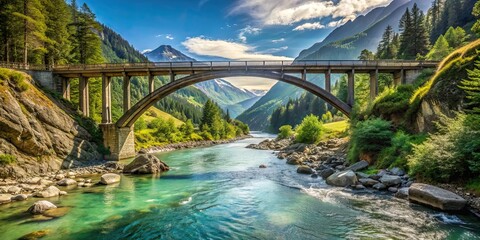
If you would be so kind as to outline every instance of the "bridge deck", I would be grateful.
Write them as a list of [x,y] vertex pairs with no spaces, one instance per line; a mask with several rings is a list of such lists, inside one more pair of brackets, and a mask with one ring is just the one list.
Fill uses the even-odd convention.
[[183,74],[189,74],[208,71],[243,70],[260,70],[291,73],[322,73],[330,70],[333,73],[344,73],[355,69],[355,73],[366,73],[377,70],[380,72],[392,72],[402,70],[417,70],[425,68],[435,68],[439,62],[427,61],[369,61],[343,60],[341,61],[230,61],[174,62],[125,63],[116,63],[81,65],[59,65],[52,68],[55,74],[61,75],[67,77],[74,77],[80,75],[91,77],[98,77],[104,74],[110,76],[121,76],[124,74],[135,76],[158,75],[167,75],[172,73],[180,75]]

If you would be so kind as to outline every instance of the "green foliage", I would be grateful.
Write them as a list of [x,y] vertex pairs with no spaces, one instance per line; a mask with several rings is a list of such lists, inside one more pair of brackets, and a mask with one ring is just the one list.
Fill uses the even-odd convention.
[[425,18],[423,13],[418,7],[416,3],[415,3],[411,11],[408,8],[405,13],[402,17],[400,23],[401,34],[400,37],[400,43],[398,55],[400,59],[416,59],[417,55],[421,55],[422,56],[428,53],[429,38],[425,23]]
[[394,32],[392,27],[389,24],[386,29],[378,46],[376,56],[377,59],[395,59],[398,53],[399,43],[400,45],[399,39],[399,35]]
[[374,157],[378,155],[383,149],[391,146],[392,138],[394,134],[392,130],[391,122],[376,118],[378,119],[371,119],[359,122],[353,126],[352,125],[352,130],[348,155],[348,160],[351,162],[355,162],[359,160],[362,155],[369,155]]
[[363,49],[359,57],[357,58],[360,60],[375,60],[375,56],[373,52],[372,52],[367,49]]
[[142,117],[141,117],[135,122],[134,126],[134,130],[137,131],[139,131],[147,128],[147,124],[144,118]]
[[478,194],[480,193],[480,178],[478,178],[473,180],[472,180],[467,183],[466,188],[469,190],[473,191]]
[[464,29],[460,27],[455,28],[451,26],[447,31],[445,34],[445,38],[451,48],[455,49],[463,46],[467,44],[469,36],[468,35]]
[[413,151],[413,146],[421,143],[426,140],[426,135],[421,134],[419,135],[411,135],[402,131],[397,131],[394,135],[391,141],[391,146],[383,149],[378,156],[376,162],[375,166],[380,169],[385,169],[394,167],[398,167],[408,171],[407,158]]
[[471,112],[476,114],[480,114],[480,61],[477,61],[475,66],[477,66],[472,70],[468,70],[468,78],[464,80],[460,83],[460,88],[464,90],[467,94],[466,98],[468,99],[468,103],[466,104],[466,108]]
[[284,125],[279,128],[279,133],[277,137],[277,139],[286,139],[292,137],[294,134],[294,130],[293,132],[292,126],[288,125]]
[[430,51],[426,56],[426,59],[429,60],[440,60],[446,57],[451,51],[450,45],[449,44],[446,39],[443,35],[439,35],[441,36],[439,37]]
[[317,116],[311,114],[303,119],[302,124],[298,125],[295,131],[297,133],[296,138],[296,142],[302,143],[306,143],[311,144],[316,143],[321,139],[323,131],[322,123]]
[[15,156],[8,154],[0,154],[0,165],[8,165],[16,162],[17,160],[16,156]]
[[480,35],[480,19],[479,21],[480,15],[480,1],[477,1],[474,6],[473,10],[472,11],[472,15],[475,16],[477,20],[476,21],[474,25],[473,25],[471,30],[478,35]]
[[373,115],[387,119],[393,114],[404,114],[409,107],[409,100],[413,93],[414,89],[413,85],[399,85],[401,86],[391,88],[387,88],[375,99],[374,104],[372,110]]

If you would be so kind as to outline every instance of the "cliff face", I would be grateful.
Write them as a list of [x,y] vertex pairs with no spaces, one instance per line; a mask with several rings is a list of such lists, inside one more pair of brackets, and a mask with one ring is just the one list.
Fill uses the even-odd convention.
[[76,122],[72,117],[32,84],[31,77],[25,74],[5,69],[0,69],[0,155],[7,154],[15,156],[16,162],[9,164],[0,164],[0,177],[23,177],[28,175],[54,171],[59,169],[82,165],[90,161],[98,160],[102,157],[97,151],[97,147],[94,143],[90,142],[91,138],[90,134]]

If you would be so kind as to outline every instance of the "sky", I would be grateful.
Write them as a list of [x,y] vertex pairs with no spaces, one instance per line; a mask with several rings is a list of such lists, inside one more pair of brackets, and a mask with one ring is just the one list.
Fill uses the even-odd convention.
[[[114,30],[121,35],[140,51],[152,50],[161,45],[169,45],[198,60],[292,60],[303,50],[322,40],[337,27],[377,7],[386,5],[393,0],[232,0],[99,0],[76,0],[80,4],[87,3],[96,15],[98,20]],[[249,79],[241,80],[237,79],[231,83],[239,86],[252,89],[267,89],[276,82],[263,80]]]

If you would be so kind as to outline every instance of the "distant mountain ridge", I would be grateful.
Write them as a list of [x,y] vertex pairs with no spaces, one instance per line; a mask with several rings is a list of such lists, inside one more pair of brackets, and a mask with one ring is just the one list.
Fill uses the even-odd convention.
[[160,46],[154,50],[145,52],[144,54],[150,61],[157,62],[169,62],[190,61],[196,61],[196,60],[188,56],[177,50],[169,45],[162,45]]
[[[245,101],[254,102],[259,99],[259,96],[263,96],[264,92],[260,91],[249,91],[249,90],[237,87],[222,79],[215,79],[195,84],[194,87],[198,89],[207,96],[214,101],[225,111],[229,111],[231,117],[234,118],[247,109],[253,104],[239,104]],[[197,61],[169,45],[162,45],[154,50],[143,54],[151,61],[156,62],[168,62],[191,61]]]
[[[394,0],[388,6],[375,8],[365,15],[348,22],[332,31],[323,41],[316,43],[309,48],[302,51],[295,60],[342,60],[357,59],[363,49],[375,50],[386,27],[390,24],[397,32],[400,19],[405,12],[407,7],[411,9],[415,3],[426,13],[431,4],[431,1],[421,0]],[[250,108],[240,115],[238,119],[248,124],[252,130],[267,130],[269,125],[268,119],[276,108],[287,103],[290,98],[294,99],[299,97],[305,92],[304,90],[282,82],[278,82],[257,102]],[[323,76],[319,76],[314,79],[308,79],[323,87],[324,81]]]

